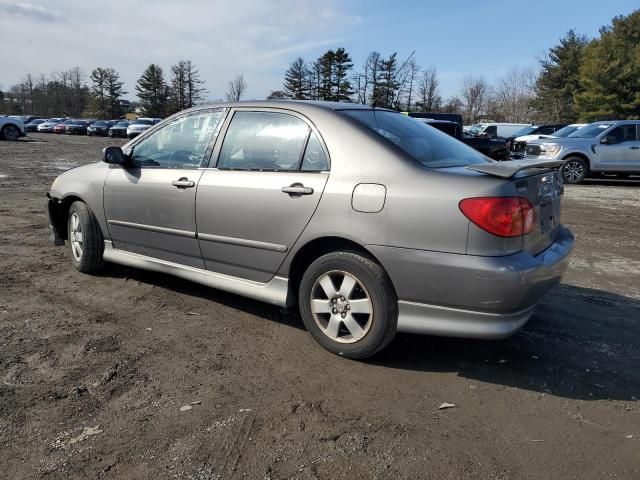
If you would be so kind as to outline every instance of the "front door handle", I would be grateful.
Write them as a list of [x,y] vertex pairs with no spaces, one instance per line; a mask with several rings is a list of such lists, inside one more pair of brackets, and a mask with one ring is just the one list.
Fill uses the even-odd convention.
[[305,187],[302,183],[295,183],[289,186],[282,187],[281,191],[290,195],[290,196],[294,196],[309,195],[313,194],[314,192],[313,188],[309,187]]
[[191,188],[195,186],[195,182],[194,181],[190,181],[187,177],[181,177],[181,178],[172,182],[172,185],[181,189],[187,188]]
[[635,150],[640,149],[640,147],[638,146],[634,146],[630,147],[631,150]]

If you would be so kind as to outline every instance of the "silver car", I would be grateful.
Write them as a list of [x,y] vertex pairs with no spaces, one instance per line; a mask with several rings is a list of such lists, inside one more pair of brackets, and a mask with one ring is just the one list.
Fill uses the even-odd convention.
[[494,162],[442,132],[397,112],[350,104],[266,101],[205,106],[181,112],[149,129],[123,147],[105,147],[102,161],[68,171],[55,179],[49,195],[48,210],[56,244],[69,243],[73,265],[81,272],[96,272],[106,261],[165,273],[283,307],[298,306],[307,329],[321,345],[332,352],[352,358],[367,358],[387,346],[397,331],[476,338],[503,338],[515,332],[529,319],[541,297],[558,282],[566,268],[573,243],[572,233],[561,224],[561,193],[560,161]]
[[534,140],[528,143],[526,147],[527,157],[539,159],[561,159],[564,163],[562,169],[565,183],[579,183],[589,176],[598,173],[614,173],[623,177],[627,177],[632,174],[640,174],[640,120],[625,120],[621,121],[608,121],[596,122],[578,129],[565,138],[550,138]]

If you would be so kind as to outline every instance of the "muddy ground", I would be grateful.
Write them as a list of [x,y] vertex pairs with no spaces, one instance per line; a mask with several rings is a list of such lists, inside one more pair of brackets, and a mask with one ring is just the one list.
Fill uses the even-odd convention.
[[[566,189],[564,220],[576,233],[577,245],[565,283],[548,295],[528,325],[510,340],[495,342],[398,335],[390,347],[369,362],[355,362],[333,356],[320,348],[305,331],[297,314],[162,275],[112,265],[100,276],[86,276],[73,270],[67,248],[53,247],[43,212],[45,193],[56,175],[72,166],[98,160],[101,147],[118,142],[106,139],[32,134],[29,141],[0,142],[0,478],[213,479],[478,479],[633,479],[640,475],[640,181],[599,180]],[[456,404],[456,408],[438,410],[443,401]]]

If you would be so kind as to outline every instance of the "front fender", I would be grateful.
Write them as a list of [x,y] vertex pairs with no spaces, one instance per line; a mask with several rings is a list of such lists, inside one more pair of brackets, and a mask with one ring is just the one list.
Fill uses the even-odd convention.
[[60,238],[66,238],[66,215],[71,204],[77,200],[83,201],[91,210],[97,219],[105,239],[109,239],[104,212],[103,199],[104,184],[110,170],[108,163],[98,162],[72,169],[62,174],[55,179],[48,195],[54,206],[58,230]]

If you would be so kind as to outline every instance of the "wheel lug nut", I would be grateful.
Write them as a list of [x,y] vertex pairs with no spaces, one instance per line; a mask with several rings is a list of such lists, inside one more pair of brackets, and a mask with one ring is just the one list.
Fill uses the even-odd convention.
[[350,310],[351,308],[352,307],[348,304],[346,307],[347,310]]
[[337,314],[338,312],[339,311],[335,308],[333,308],[332,312],[333,314]]
[[345,299],[345,297],[341,296],[340,299],[342,301],[346,300]]
[[341,315],[343,319],[344,318],[346,317],[346,313],[343,312]]
[[333,303],[336,303],[337,301],[336,297],[335,299],[334,297],[332,300]]

